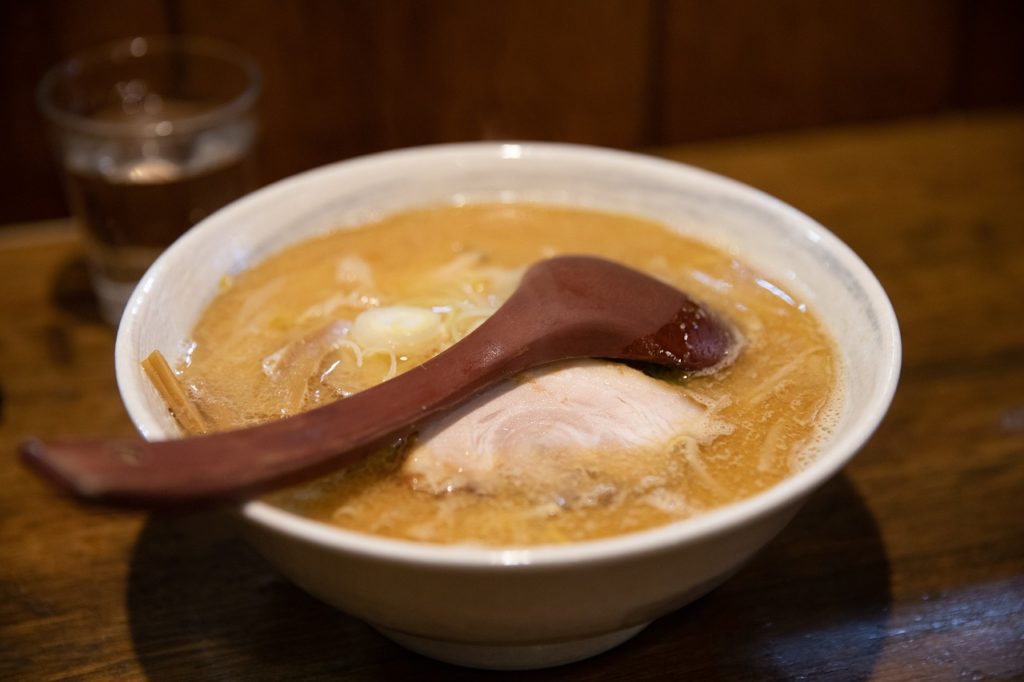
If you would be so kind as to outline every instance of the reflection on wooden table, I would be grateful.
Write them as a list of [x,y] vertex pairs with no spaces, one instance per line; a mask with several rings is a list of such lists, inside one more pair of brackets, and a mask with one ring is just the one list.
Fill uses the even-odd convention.
[[[892,680],[1024,676],[1024,309],[1019,296],[1024,287],[1024,114],[1010,113],[745,139],[657,150],[659,154],[731,175],[778,196],[824,223],[855,249],[874,270],[893,300],[904,336],[905,370],[892,410],[878,432],[848,469],[815,495],[786,531],[732,580],[701,601],[661,620],[624,646],[586,662],[533,674],[540,679],[789,679],[793,677]],[[133,432],[117,396],[112,359],[114,332],[98,320],[75,236],[68,224],[58,222],[0,229],[0,515],[0,679],[256,679],[361,677],[478,679],[482,673],[445,666],[403,651],[359,622],[312,599],[279,577],[233,534],[229,518],[215,513],[187,516],[144,515],[80,508],[58,497],[16,463],[14,447],[24,436],[124,436]]]

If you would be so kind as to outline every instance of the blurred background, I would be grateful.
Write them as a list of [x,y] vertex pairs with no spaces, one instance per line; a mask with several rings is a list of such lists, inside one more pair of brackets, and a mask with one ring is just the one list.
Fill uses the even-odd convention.
[[264,68],[263,135],[258,155],[262,183],[332,161],[379,150],[438,142],[502,138],[555,140],[640,149],[706,139],[1024,104],[1024,3],[1017,0],[525,0],[131,0],[0,0],[0,143],[7,161],[0,165],[0,224],[65,216],[69,213],[32,94],[45,69],[72,53],[103,42],[140,34],[192,34],[227,40],[254,55]]

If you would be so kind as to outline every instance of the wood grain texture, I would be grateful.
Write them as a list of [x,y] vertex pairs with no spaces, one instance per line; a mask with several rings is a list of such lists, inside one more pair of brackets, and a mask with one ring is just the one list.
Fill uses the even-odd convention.
[[15,162],[0,165],[0,223],[65,215],[57,170],[45,142],[43,120],[34,110],[33,90],[47,67],[77,50],[115,38],[161,32],[203,35],[234,43],[254,54],[265,69],[264,134],[259,156],[265,182],[358,154],[427,143],[498,138],[558,140],[628,148],[986,107],[1024,105],[1024,4],[1014,0],[774,0],[768,3],[751,0],[438,0],[288,0],[138,0],[36,0],[0,3],[0,145]]
[[383,3],[368,0],[333,3],[282,3],[260,0],[239,5],[180,0],[178,14],[181,25],[196,33],[220,36],[255,54],[266,71],[264,166],[272,179],[345,157],[392,148],[450,141],[503,138],[546,139],[628,146],[638,144],[643,135],[647,59],[648,3],[629,0],[573,0],[554,3],[534,0],[492,3],[459,0],[436,4],[405,0]]
[[[895,402],[882,426],[847,470],[815,494],[789,527],[733,579],[700,601],[660,620],[624,646],[588,661],[531,675],[537,679],[609,680],[680,679],[748,680],[805,679],[854,680],[1018,679],[1024,676],[1024,318],[1019,292],[1024,288],[1024,194],[1024,111],[688,145],[655,151],[750,182],[805,210],[850,243],[873,269],[892,297],[904,335],[905,367]],[[437,664],[400,649],[364,625],[308,597],[278,576],[240,541],[224,515],[141,516],[78,508],[60,499],[16,464],[11,453],[22,435],[126,435],[132,430],[117,398],[112,372],[113,332],[99,323],[77,260],[78,245],[66,227],[45,225],[6,231],[0,237],[0,453],[0,680],[479,679],[502,677]]]
[[784,0],[766,3],[736,2],[670,2],[664,58],[663,109],[659,143],[719,136],[724,129],[736,134],[919,114],[950,108],[958,58],[958,7],[955,2],[927,0],[839,0],[825,3],[814,0]]

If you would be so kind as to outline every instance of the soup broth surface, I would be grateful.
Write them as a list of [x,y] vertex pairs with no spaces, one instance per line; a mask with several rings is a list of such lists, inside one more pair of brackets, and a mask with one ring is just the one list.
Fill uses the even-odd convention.
[[210,430],[230,429],[275,419],[345,397],[418,365],[471,331],[512,292],[526,266],[557,254],[589,254],[616,260],[665,280],[703,303],[733,326],[741,343],[732,363],[715,373],[692,376],[655,368],[622,368],[622,373],[642,370],[695,407],[712,427],[699,438],[682,435],[657,444],[586,453],[570,448],[536,460],[538,467],[553,467],[550,475],[529,475],[530,460],[513,461],[486,483],[427,485],[409,473],[410,460],[426,447],[413,436],[359,464],[268,496],[267,501],[299,514],[357,531],[424,542],[499,546],[563,543],[627,533],[686,518],[760,492],[806,465],[831,427],[841,399],[842,379],[835,348],[810,310],[792,294],[722,249],[677,235],[661,225],[640,218],[581,210],[518,204],[489,204],[425,209],[398,214],[371,225],[329,233],[291,246],[241,274],[223,279],[221,291],[202,316],[179,366],[179,377]]

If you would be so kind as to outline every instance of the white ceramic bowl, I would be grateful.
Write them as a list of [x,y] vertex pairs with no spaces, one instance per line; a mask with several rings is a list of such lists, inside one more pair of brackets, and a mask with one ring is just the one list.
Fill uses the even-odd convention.
[[366,621],[397,642],[434,658],[477,667],[526,668],[559,664],[593,655],[626,640],[654,619],[702,595],[732,574],[790,520],[806,496],[836,473],[869,437],[889,406],[898,379],[901,351],[896,317],[880,284],[853,252],[819,224],[778,200],[731,180],[676,163],[628,153],[570,145],[478,143],[427,147],[380,154],[323,167],[276,183],[217,212],[181,238],[152,267],[130,299],[115,346],[118,383],[131,418],[146,439],[166,439],[178,435],[167,411],[140,371],[139,361],[154,349],[176,358],[200,313],[216,293],[220,276],[246,268],[286,245],[329,229],[346,228],[401,210],[427,205],[489,201],[524,201],[602,209],[645,216],[730,249],[809,301],[837,341],[845,368],[846,400],[838,425],[818,459],[806,469],[759,495],[695,518],[631,535],[564,546],[494,549],[418,544],[349,532],[287,513],[256,500],[240,507],[247,537],[278,570],[315,596]]

